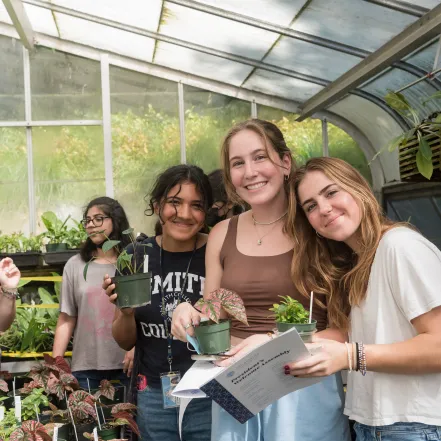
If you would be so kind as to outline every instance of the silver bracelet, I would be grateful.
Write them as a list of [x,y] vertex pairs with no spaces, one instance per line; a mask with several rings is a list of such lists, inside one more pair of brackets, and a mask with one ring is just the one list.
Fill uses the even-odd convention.
[[11,290],[1,287],[1,291],[3,295],[7,298],[17,300],[15,299],[19,298],[19,294],[17,289],[13,289]]

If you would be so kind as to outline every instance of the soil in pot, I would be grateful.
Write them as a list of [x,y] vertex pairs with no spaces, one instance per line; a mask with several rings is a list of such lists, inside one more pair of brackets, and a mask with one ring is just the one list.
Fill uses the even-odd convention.
[[[94,428],[97,424],[96,422],[92,421],[87,423],[77,424],[75,426],[76,430],[78,439],[78,441],[91,441],[84,437],[83,433],[87,432],[88,433],[92,433]],[[74,428],[72,428],[72,432],[74,435]]]
[[152,275],[150,271],[147,273],[140,273],[123,276],[116,276],[112,278],[112,282],[115,283],[115,292],[118,294],[116,303],[119,308],[136,307],[145,306],[151,302],[151,279]]
[[228,320],[221,320],[218,324],[211,321],[200,322],[200,325],[195,327],[194,330],[202,352],[204,354],[218,354],[229,350],[231,345],[230,338],[230,332],[231,322]]

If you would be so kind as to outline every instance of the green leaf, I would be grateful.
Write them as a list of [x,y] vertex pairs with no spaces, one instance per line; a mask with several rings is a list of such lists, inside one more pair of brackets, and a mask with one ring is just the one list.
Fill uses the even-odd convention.
[[92,259],[86,263],[84,268],[83,271],[83,276],[84,280],[87,280],[87,274],[88,268],[92,260]]
[[403,139],[407,139],[407,133],[403,134],[402,134],[394,138],[387,144],[387,148],[389,152],[391,152],[395,150],[400,144],[403,140]]
[[416,161],[418,170],[426,179],[430,180],[433,173],[433,164],[431,160],[429,160],[423,156],[420,149],[419,149],[416,155]]
[[119,244],[120,244],[121,241],[113,240],[106,240],[108,241],[104,242],[102,249],[104,253],[108,251]]
[[435,118],[434,123],[441,123],[441,113]]
[[432,100],[441,99],[441,91],[438,91],[423,101],[422,102],[423,105],[425,106],[426,103],[432,101]]
[[399,111],[404,111],[409,110],[411,106],[410,106],[405,97],[401,93],[389,92],[384,98],[387,104],[392,108]]
[[131,234],[132,232],[133,234],[134,228],[130,228],[125,230],[122,232],[122,234],[127,235]]
[[39,287],[38,289],[38,293],[43,304],[53,304],[55,303],[53,299],[51,294],[44,288],[43,287]]
[[431,162],[432,156],[432,151],[427,141],[421,136],[419,138],[419,150],[425,159],[426,159]]

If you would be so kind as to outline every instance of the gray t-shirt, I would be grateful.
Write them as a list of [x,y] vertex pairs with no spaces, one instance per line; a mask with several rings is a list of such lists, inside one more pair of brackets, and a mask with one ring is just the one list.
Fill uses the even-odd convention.
[[122,369],[125,351],[118,346],[112,335],[112,323],[115,311],[115,306],[111,304],[102,287],[103,278],[106,273],[113,277],[116,268],[111,264],[99,264],[92,261],[89,266],[87,274],[87,281],[84,280],[83,271],[85,263],[78,254],[69,259],[64,268],[63,275],[60,305],[60,311],[78,319],[74,332],[72,364],[71,365],[72,371]]

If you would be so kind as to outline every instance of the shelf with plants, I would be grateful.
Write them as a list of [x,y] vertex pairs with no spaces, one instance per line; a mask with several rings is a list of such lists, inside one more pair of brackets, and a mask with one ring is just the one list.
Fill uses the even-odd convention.
[[[62,277],[54,272],[51,276],[41,277],[23,277],[19,286],[20,298],[16,301],[17,310],[16,317],[10,328],[0,335],[0,347],[2,351],[2,358],[15,359],[29,359],[42,358],[45,352],[51,354],[59,311],[59,300]],[[67,352],[66,356],[72,355]]]

